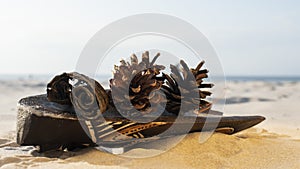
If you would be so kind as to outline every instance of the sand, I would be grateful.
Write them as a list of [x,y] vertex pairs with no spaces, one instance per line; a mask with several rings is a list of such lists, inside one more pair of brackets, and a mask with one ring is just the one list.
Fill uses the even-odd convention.
[[[225,115],[262,115],[268,118],[264,122],[252,128],[234,135],[214,134],[204,143],[199,142],[200,134],[206,133],[195,133],[187,135],[177,146],[157,156],[146,158],[134,159],[110,154],[91,148],[83,149],[70,152],[62,152],[54,151],[40,154],[36,152],[33,147],[20,147],[15,143],[16,105],[17,101],[22,97],[33,95],[45,92],[45,88],[46,82],[32,79],[19,80],[1,81],[0,86],[0,121],[0,168],[106,168],[104,169],[113,168],[299,168],[300,164],[300,124],[296,122],[300,121],[300,112],[298,114],[300,97],[300,82],[227,82],[226,88],[227,98],[227,103],[224,110]],[[134,149],[127,153],[144,154],[158,150],[146,149]],[[164,140],[164,144],[173,140]]]

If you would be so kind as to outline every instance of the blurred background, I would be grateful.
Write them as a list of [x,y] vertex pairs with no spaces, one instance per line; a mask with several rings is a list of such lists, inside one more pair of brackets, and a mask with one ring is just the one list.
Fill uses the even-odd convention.
[[[54,75],[75,70],[77,61],[85,45],[99,30],[113,22],[128,16],[144,13],[157,13],[166,14],[180,18],[193,25],[206,36],[217,52],[227,80],[225,88],[216,85],[212,90],[213,94],[211,98],[222,103],[226,101],[226,105],[214,103],[213,109],[222,111],[226,115],[262,115],[266,117],[266,121],[257,127],[268,131],[291,136],[300,140],[299,106],[300,91],[300,1],[294,0],[251,0],[245,1],[223,0],[205,1],[191,0],[187,1],[161,0],[142,1],[138,0],[109,0],[103,1],[55,0],[48,1],[36,0],[0,0],[0,136],[0,140],[9,136],[9,140],[13,140],[16,127],[17,106],[18,100],[27,96],[46,93],[46,85]],[[102,79],[96,79],[106,88],[113,68],[113,63],[118,64],[120,58],[128,58],[132,52],[142,52],[128,50],[128,46],[140,45],[146,42],[152,42],[164,49],[168,47],[178,51],[173,54],[178,54],[182,51],[176,47],[172,47],[171,41],[150,37],[129,39],[126,44],[116,49],[110,55],[114,60],[107,59],[103,68],[97,73],[103,73]],[[221,88],[221,98],[214,91],[217,87]],[[189,58],[189,54],[180,54],[181,57]],[[188,62],[194,66],[199,60]],[[234,146],[234,152],[238,144],[229,143]],[[285,161],[288,157],[281,154]],[[277,163],[282,163],[274,158]],[[137,28],[140,23],[136,23]]]
[[209,40],[215,48],[217,52],[227,78],[253,77],[260,78],[270,77],[283,78],[297,78],[300,74],[300,22],[300,1],[292,0],[283,1],[271,0],[261,1],[257,0],[251,1],[174,1],[168,0],[162,1],[158,0],[146,1],[131,0],[125,1],[117,0],[105,1],[36,1],[32,0],[26,1],[14,1],[0,1],[0,77],[4,78],[21,77],[32,77],[58,74],[64,71],[71,71],[75,69],[76,63],[81,51],[90,38],[99,30],[110,23],[127,16],[143,13],[158,13],[167,14],[178,17],[190,23],[200,30]]

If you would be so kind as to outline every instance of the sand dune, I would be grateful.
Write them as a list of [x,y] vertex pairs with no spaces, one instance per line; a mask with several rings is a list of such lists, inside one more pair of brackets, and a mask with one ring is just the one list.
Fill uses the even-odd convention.
[[[187,135],[177,146],[166,152],[154,157],[138,159],[127,158],[110,154],[91,148],[83,149],[70,152],[62,152],[54,151],[41,154],[37,153],[33,147],[19,147],[15,142],[15,132],[16,102],[22,97],[41,93],[45,91],[44,81],[22,81],[2,81],[0,88],[1,91],[0,96],[0,115],[1,119],[0,128],[0,168],[112,168],[299,168],[300,164],[300,125],[298,121],[300,120],[299,106],[300,96],[300,83],[292,82],[277,83],[263,82],[231,82],[227,83],[227,104],[225,107],[225,115],[262,115],[267,117],[266,121],[256,127],[234,135],[214,134],[204,143],[199,143],[200,132]],[[143,154],[159,151],[154,149],[134,149],[127,153]],[[164,140],[164,144],[168,143],[172,140]]]
[[[45,168],[51,167],[70,168],[80,167],[91,168],[175,168],[297,168],[300,164],[299,157],[300,159],[300,140],[293,140],[286,137],[270,133],[264,130],[259,131],[255,129],[251,129],[233,136],[221,134],[215,134],[206,142],[202,144],[199,143],[199,133],[190,134],[174,148],[160,155],[154,157],[139,159],[132,159],[118,156],[106,153],[90,148],[74,152],[49,152],[42,154],[37,154],[31,151],[32,156],[29,154],[19,154],[16,152],[0,159],[0,165],[2,168],[19,167],[24,168],[28,167]],[[140,149],[131,151],[140,151],[144,153],[146,152]]]

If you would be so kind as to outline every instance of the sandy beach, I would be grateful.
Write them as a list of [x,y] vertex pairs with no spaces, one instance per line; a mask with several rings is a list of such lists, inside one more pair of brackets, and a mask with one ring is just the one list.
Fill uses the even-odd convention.
[[[38,154],[33,147],[19,147],[15,142],[16,119],[17,111],[16,107],[19,99],[23,97],[44,93],[47,81],[35,79],[26,79],[22,80],[1,80],[0,87],[0,157],[0,168],[106,168],[104,169],[112,168],[244,168],[299,168],[300,164],[300,122],[299,104],[300,98],[300,82],[289,82],[237,81],[228,81],[226,87],[226,94],[227,100],[225,108],[224,115],[261,115],[266,117],[265,121],[255,127],[234,135],[214,134],[204,143],[199,143],[199,137],[201,133],[195,133],[187,135],[177,146],[166,152],[154,157],[138,159],[133,159],[110,154],[91,148],[82,149],[69,152],[63,152],[55,151]],[[130,153],[146,153],[151,150],[141,149],[133,149]],[[165,144],[169,141],[165,139]]]

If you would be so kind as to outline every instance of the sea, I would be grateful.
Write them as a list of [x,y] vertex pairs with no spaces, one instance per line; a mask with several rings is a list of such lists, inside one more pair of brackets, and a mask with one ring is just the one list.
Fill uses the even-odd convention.
[[[221,79],[226,79],[226,81],[235,81],[239,82],[240,81],[244,82],[249,81],[256,81],[275,82],[299,82],[300,80],[300,76],[233,76],[229,75],[224,77]],[[34,80],[49,81],[56,75],[54,74],[0,74],[0,80],[4,81],[11,80],[25,80],[23,81],[30,80]],[[101,82],[108,81],[111,77],[112,79],[112,75],[97,75],[94,77],[97,81]]]
[[300,80],[300,76],[225,76],[226,81],[258,81],[275,82],[287,82],[285,81],[294,82],[299,82]]

